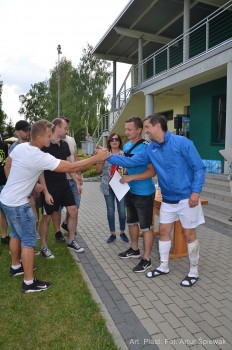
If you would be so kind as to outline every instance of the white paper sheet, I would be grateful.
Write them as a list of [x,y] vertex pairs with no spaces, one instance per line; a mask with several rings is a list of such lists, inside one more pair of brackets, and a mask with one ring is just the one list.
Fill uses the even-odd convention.
[[232,148],[227,148],[229,149],[220,150],[219,152],[225,159],[226,160],[229,162],[232,162]]
[[120,172],[116,171],[115,172],[112,178],[109,183],[116,196],[119,201],[124,197],[129,190],[130,188],[128,184],[127,183],[123,184],[120,183],[120,179],[123,177],[118,173]]

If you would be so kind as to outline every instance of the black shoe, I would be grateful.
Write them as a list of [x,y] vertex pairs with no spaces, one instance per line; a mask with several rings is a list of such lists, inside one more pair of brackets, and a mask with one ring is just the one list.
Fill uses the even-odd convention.
[[118,256],[123,259],[130,258],[140,258],[141,254],[140,256],[140,250],[138,249],[139,250],[134,250],[131,248],[128,249],[128,250],[122,253],[119,253]]
[[9,244],[10,238],[9,236],[4,236],[6,237],[1,237],[1,243],[5,244]]
[[146,271],[147,269],[152,267],[151,261],[149,260],[145,260],[147,259],[142,258],[138,265],[133,268],[133,271],[136,273],[138,273]]
[[25,282],[22,283],[22,292],[29,293],[35,292],[39,292],[43,291],[47,289],[51,286],[51,284],[50,282],[46,282],[40,281],[35,278],[34,277],[33,283],[29,285],[25,284]]
[[68,233],[68,228],[66,223],[64,221],[61,226],[61,227],[65,233]]
[[18,276],[24,274],[23,266],[22,265],[17,269],[13,269],[11,266],[10,269],[9,275],[12,277]]
[[61,242],[65,242],[66,241],[62,233],[62,232],[59,231],[55,233],[55,237],[57,241]]

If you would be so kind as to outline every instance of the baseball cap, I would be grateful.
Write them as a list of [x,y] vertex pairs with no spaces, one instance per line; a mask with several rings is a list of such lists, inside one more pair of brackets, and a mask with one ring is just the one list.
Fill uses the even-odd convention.
[[19,120],[15,125],[15,130],[18,130],[27,131],[31,129],[31,125],[25,120]]

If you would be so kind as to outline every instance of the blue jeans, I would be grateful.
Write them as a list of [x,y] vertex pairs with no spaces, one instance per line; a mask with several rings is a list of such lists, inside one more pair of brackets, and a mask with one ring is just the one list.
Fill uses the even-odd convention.
[[74,181],[75,180],[69,179],[69,184],[73,193],[76,205],[79,210],[80,205],[80,201],[81,197],[78,194],[77,186],[76,185]]
[[28,203],[17,207],[11,207],[7,206],[0,202],[0,206],[1,210],[5,213],[11,233],[10,236],[21,241],[21,246],[27,248],[32,248],[36,247],[37,238],[36,229],[36,221],[34,213],[32,207]]
[[105,201],[106,201],[107,213],[107,217],[109,225],[110,231],[113,232],[115,231],[115,201],[116,199],[119,218],[120,230],[123,231],[125,230],[126,213],[125,212],[125,202],[124,198],[119,202],[116,197],[112,189],[110,187],[109,191],[109,195],[104,195]]

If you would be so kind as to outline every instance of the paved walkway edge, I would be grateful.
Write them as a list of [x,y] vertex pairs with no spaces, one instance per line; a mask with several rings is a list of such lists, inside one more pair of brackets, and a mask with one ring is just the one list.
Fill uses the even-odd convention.
[[84,279],[87,284],[90,291],[94,299],[100,307],[101,313],[105,320],[106,320],[106,324],[108,329],[112,335],[115,342],[119,347],[122,350],[128,350],[128,348],[125,342],[117,328],[113,320],[104,304],[98,294],[96,290],[86,272],[79,259],[79,254],[78,256],[75,252],[71,251],[71,253],[73,257],[81,271]]

